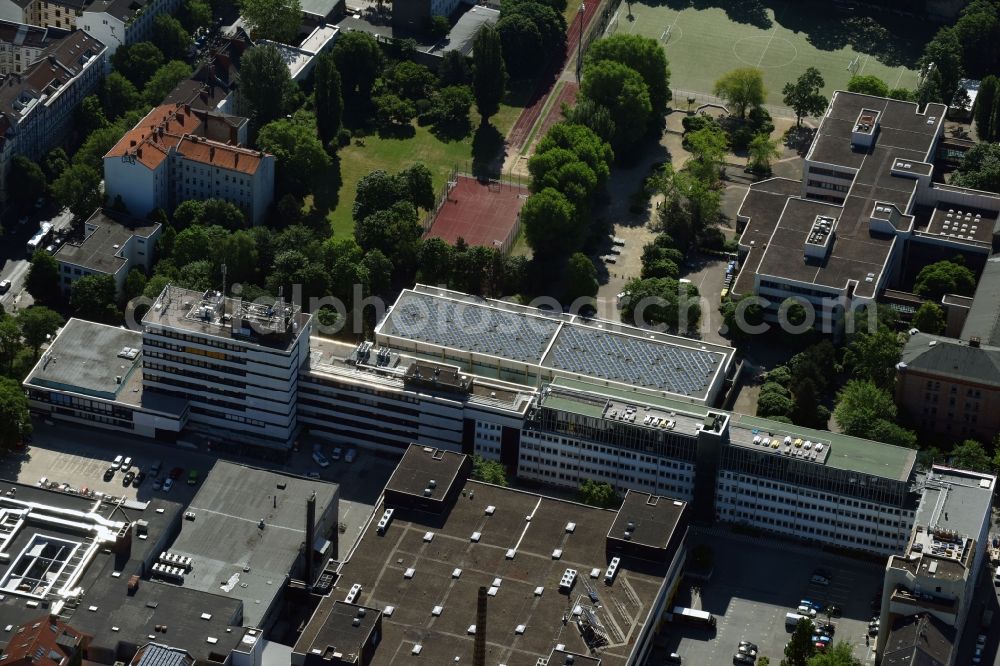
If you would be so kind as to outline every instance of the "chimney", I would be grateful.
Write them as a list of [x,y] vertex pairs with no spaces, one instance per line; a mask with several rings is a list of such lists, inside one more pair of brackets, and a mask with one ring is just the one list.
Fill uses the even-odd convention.
[[486,662],[486,639],[487,617],[487,588],[481,585],[478,592],[477,617],[474,645],[473,666],[485,666]]
[[316,495],[314,491],[307,501],[306,514],[306,537],[305,560],[305,583],[307,588],[311,587],[313,580],[312,570],[313,568],[313,553],[315,538],[315,534]]
[[209,157],[210,161],[214,160],[215,154],[215,148],[213,145],[210,149]]
[[979,348],[981,345],[981,340],[979,336],[974,336],[969,339],[969,346],[973,348]]

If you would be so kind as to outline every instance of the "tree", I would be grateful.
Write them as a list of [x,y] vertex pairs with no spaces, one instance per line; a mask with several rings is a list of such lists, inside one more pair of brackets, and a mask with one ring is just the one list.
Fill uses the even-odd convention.
[[[807,666],[862,666],[862,662],[857,659],[853,656],[853,647],[849,644],[845,642],[838,642],[831,648],[819,653],[815,654],[806,661]],[[760,661],[757,666],[761,666]]]
[[384,71],[381,78],[384,89],[412,101],[428,98],[430,91],[434,89],[437,83],[437,78],[432,71],[425,66],[409,61],[404,61]]
[[165,60],[163,53],[151,42],[146,41],[132,44],[123,44],[119,46],[112,57],[112,64],[115,71],[119,72],[138,89],[143,87],[152,75],[164,64]]
[[371,91],[382,65],[382,56],[380,48],[374,38],[362,31],[350,31],[339,36],[333,47],[333,57],[342,78],[342,91],[345,96],[365,100],[371,98]]
[[302,22],[302,9],[299,0],[238,0],[240,14],[254,39],[266,39],[287,44],[293,44]]
[[467,85],[470,81],[470,67],[467,58],[458,50],[453,49],[445,52],[441,59],[438,69],[439,86],[444,87],[459,85]]
[[908,101],[913,102],[917,100],[914,91],[905,88],[899,87],[897,88],[893,88],[889,90],[887,96],[891,99],[902,101]]
[[585,163],[593,172],[597,179],[599,186],[603,186],[610,173],[610,167],[614,157],[613,151],[607,141],[585,125],[576,124],[568,122],[561,122],[552,126],[538,144],[535,154],[544,153],[555,148],[563,148],[572,152],[577,159]]
[[147,279],[141,268],[132,268],[126,277],[124,288],[123,299],[126,303],[143,294],[147,284]]
[[171,60],[158,69],[149,80],[143,90],[143,95],[148,105],[153,106],[158,104],[181,82],[191,77],[193,69],[186,63],[179,60]]
[[239,74],[240,80],[240,94],[248,107],[249,115],[254,118],[257,128],[261,127],[283,116],[289,107],[289,98],[294,96],[296,87],[290,76],[288,68],[277,48],[271,44],[262,44],[248,49],[241,57]]
[[958,33],[954,27],[941,27],[925,48],[920,63],[921,67],[930,70],[930,75],[925,77],[924,83],[933,82],[938,89],[935,94],[931,95],[931,101],[941,102],[945,104],[950,103],[963,75],[962,54],[962,45]]
[[636,35],[624,34],[617,34],[611,37],[598,40],[591,45],[587,52],[587,64],[605,60],[622,63],[639,73],[647,86],[651,107],[654,114],[663,114],[670,97],[669,85],[670,73],[664,50],[657,40]]
[[762,71],[755,67],[745,67],[733,70],[724,75],[716,81],[713,87],[713,93],[727,101],[733,107],[733,111],[739,118],[745,118],[748,110],[762,105],[767,94],[764,87]]
[[85,276],[74,282],[71,288],[70,303],[75,311],[75,316],[89,320],[107,323],[116,322],[120,316],[116,307],[117,292],[114,278],[107,274],[96,274]]
[[33,297],[36,303],[51,305],[57,303],[60,299],[60,280],[58,263],[52,256],[40,248],[33,254],[25,282],[25,287]]
[[451,126],[461,126],[468,127],[470,109],[474,101],[474,97],[469,86],[446,86],[432,93],[429,116],[435,124]]
[[44,306],[33,306],[18,313],[17,322],[20,327],[25,343],[32,351],[32,361],[37,360],[39,347],[55,334],[64,321],[63,317],[56,312]]
[[581,241],[581,230],[573,204],[560,192],[553,188],[546,188],[528,198],[522,207],[521,218],[527,242],[532,248],[537,256],[546,256],[557,255],[575,249]]
[[944,312],[942,308],[934,302],[930,301],[925,301],[917,310],[913,317],[912,322],[913,326],[922,332],[934,335],[938,335],[944,332],[945,326]]
[[246,228],[246,219],[242,210],[234,204],[226,200],[213,198],[202,201],[198,219],[198,223],[207,226],[218,226],[230,231]]
[[405,198],[416,207],[429,210],[434,206],[435,198],[431,173],[427,166],[422,163],[414,163],[397,173],[396,178],[400,191]]
[[317,134],[324,147],[329,146],[336,136],[342,122],[343,102],[341,87],[341,77],[332,56],[326,52],[318,57],[315,69],[315,81],[314,88]]
[[407,125],[416,113],[415,105],[411,102],[396,95],[387,93],[372,98],[377,124],[384,128],[389,128],[395,125]]
[[187,31],[192,32],[210,27],[212,20],[212,6],[207,0],[185,0],[181,8],[180,15],[180,20],[183,26]]
[[823,113],[828,103],[827,98],[821,94],[821,89],[825,86],[825,82],[819,70],[814,67],[809,67],[796,81],[786,83],[782,91],[784,104],[793,109],[796,115],[796,127],[801,126],[801,119],[805,116],[816,116]]
[[85,165],[103,174],[103,156],[120,140],[125,129],[122,123],[117,123],[106,127],[93,130],[84,141],[75,154],[72,161],[73,165]]
[[578,500],[585,504],[602,508],[614,508],[620,505],[621,501],[613,486],[606,482],[596,482],[590,479],[585,479],[581,484],[578,490]]
[[769,135],[763,134],[757,134],[750,143],[748,151],[749,153],[748,164],[755,173],[766,174],[771,173],[771,160],[779,158],[781,154],[778,148],[778,142],[770,139]]
[[895,376],[895,366],[900,360],[903,343],[895,332],[887,328],[880,328],[873,333],[859,333],[855,335],[844,357],[844,364],[851,368],[855,377],[870,381],[880,388],[888,390],[892,387]]
[[45,194],[48,188],[46,178],[40,166],[29,158],[19,153],[13,156],[7,179],[7,190],[12,204],[26,207]]
[[57,147],[49,152],[45,157],[41,165],[44,174],[48,181],[52,181],[59,177],[65,169],[69,167],[70,161],[65,151],[62,147]]
[[168,60],[184,60],[187,56],[192,43],[191,35],[185,30],[180,21],[169,14],[164,13],[156,16],[154,20],[152,41]]
[[1000,129],[997,125],[997,110],[1000,105],[1000,81],[996,76],[990,75],[982,80],[973,111],[973,117],[976,127],[976,133],[980,140],[984,142],[997,141],[1000,136]]
[[484,458],[478,455],[473,455],[473,463],[472,478],[487,483],[503,487],[507,487],[509,485],[506,475],[506,470],[500,462]]
[[[700,184],[713,188],[720,180],[720,175],[728,148],[728,141],[724,132],[716,126],[709,126],[687,135],[686,140],[691,157],[685,165],[686,174],[678,174],[673,183],[685,190],[685,194],[690,195],[693,185]],[[691,183],[687,176],[692,176],[697,183]]]
[[63,206],[68,207],[74,216],[79,219],[84,219],[102,204],[103,196],[99,190],[102,178],[100,173],[88,165],[74,164],[64,171],[52,185],[52,191],[57,201]]
[[316,180],[324,174],[331,164],[331,160],[317,136],[314,117],[300,110],[291,120],[286,119],[276,120],[261,128],[257,141],[259,147],[266,152],[275,155],[277,173],[282,190],[304,196],[311,191]]
[[[952,180],[954,184],[966,187],[1000,193],[1000,143],[979,143],[966,153]],[[1000,108],[994,115],[993,123],[1000,128]]]
[[32,433],[32,428],[26,395],[19,382],[6,378],[0,378],[0,450],[9,451],[19,444],[24,436]]
[[540,64],[560,55],[565,48],[566,36],[566,21],[561,12],[548,5],[528,0],[506,0],[496,27],[501,39],[504,61],[508,72],[515,77],[523,77],[535,74]]
[[596,269],[593,262],[586,254],[576,252],[569,259],[564,277],[565,285],[565,300],[567,304],[572,303],[579,298],[592,298],[596,296],[599,288]]
[[946,260],[927,265],[918,273],[913,292],[929,300],[938,301],[946,294],[953,294],[969,296],[974,293],[976,284],[973,272],[963,265],[960,255],[955,261]]
[[881,79],[873,75],[854,75],[849,79],[847,88],[849,92],[864,94],[879,97],[887,97],[889,92],[888,85]]
[[955,446],[950,457],[950,465],[957,468],[981,472],[994,472],[993,464],[982,443],[973,439],[966,439],[960,444]]
[[481,124],[486,125],[490,117],[497,113],[506,87],[507,77],[499,33],[493,26],[486,25],[477,32],[473,45],[473,71],[472,90],[481,119]]
[[108,126],[109,122],[105,115],[99,98],[95,95],[89,95],[81,101],[78,114],[80,131],[87,134],[94,130]]
[[0,374],[10,373],[15,359],[23,349],[22,338],[22,333],[16,319],[4,312],[0,311]]
[[891,395],[871,382],[865,380],[851,379],[839,393],[833,416],[843,433],[854,436],[875,439],[875,435],[886,430],[884,422],[888,424],[896,417],[897,409]]
[[608,109],[616,128],[612,143],[616,151],[632,149],[646,133],[652,113],[652,109],[648,88],[641,75],[635,70],[618,62],[603,60],[595,63],[585,68],[579,94],[581,98],[590,100]]
[[142,97],[135,85],[118,71],[112,71],[107,76],[101,89],[101,101],[106,118],[111,121],[138,107],[142,102]]
[[630,296],[623,303],[622,312],[622,320],[640,327],[665,327],[671,330],[687,331],[696,328],[701,315],[697,288],[692,284],[682,284],[675,280],[667,278],[633,280],[626,284],[624,291],[629,292]]
[[812,638],[814,626],[811,620],[807,618],[802,618],[798,622],[790,639],[784,650],[785,658],[782,663],[788,666],[807,666],[809,660],[815,652],[815,647]]
[[603,141],[608,142],[614,137],[616,128],[614,120],[607,108],[598,104],[591,100],[583,99],[571,108],[563,106],[563,115],[567,123],[584,126],[591,130]]

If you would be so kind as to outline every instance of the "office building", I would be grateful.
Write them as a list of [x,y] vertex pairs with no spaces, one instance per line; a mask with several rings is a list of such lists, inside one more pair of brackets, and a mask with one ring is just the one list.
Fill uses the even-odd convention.
[[63,244],[54,256],[59,266],[60,286],[65,294],[69,294],[72,284],[86,275],[107,275],[113,277],[118,294],[123,293],[127,276],[132,269],[138,269],[147,274],[151,270],[155,260],[155,247],[162,230],[159,223],[136,219],[108,209],[99,208],[84,222],[84,236],[82,240],[71,240]]
[[779,306],[790,297],[815,306],[815,325],[824,332],[839,333],[845,323],[845,313],[875,303],[884,290],[902,282],[910,263],[920,264],[961,254],[973,265],[982,264],[996,241],[1000,196],[932,182],[937,148],[942,135],[946,106],[932,103],[922,109],[913,103],[839,91],[835,92],[805,159],[802,181],[776,177],[751,185],[738,213],[740,271],[731,291],[734,297],[754,294],[767,300],[766,319],[776,320]]
[[153,109],[104,156],[105,195],[111,202],[120,199],[130,214],[144,217],[157,207],[170,211],[183,200],[216,198],[228,201],[241,209],[249,222],[259,224],[267,213],[274,195],[274,156],[239,146],[241,137],[245,136],[242,119],[236,121],[224,114],[200,111],[189,104],[165,104]]
[[[953,664],[952,643],[962,634],[969,619],[973,595],[988,549],[991,509],[996,482],[996,476],[935,465],[920,481],[921,497],[912,533],[905,548],[888,559],[883,586],[877,653],[882,654],[884,645],[890,653],[900,642],[898,634],[906,634],[911,624],[921,618],[935,626],[934,630],[946,644],[948,657],[939,663]],[[883,659],[882,663],[899,663]]]
[[599,650],[601,666],[619,666],[645,664],[657,628],[675,590],[685,561],[688,504],[668,497],[630,491],[617,513],[470,480],[471,461],[467,455],[414,445],[407,449],[377,503],[373,516],[341,568],[335,588],[321,602],[292,651],[293,666],[333,664],[384,665],[410,658],[433,664],[472,663],[477,648],[488,663],[568,663],[568,656],[583,665]]
[[38,162],[45,154],[64,140],[81,100],[95,91],[103,77],[106,54],[106,46],[83,31],[76,31],[46,48],[41,57],[20,74],[12,74],[0,80],[0,192],[5,200],[7,177],[14,155],[21,154]]
[[186,400],[190,413],[188,422],[224,441],[238,441],[242,446],[285,451],[298,431],[297,410],[299,370],[308,357],[312,316],[280,298],[267,304],[247,302],[212,291],[203,293],[168,285],[143,318],[142,349],[143,392]]

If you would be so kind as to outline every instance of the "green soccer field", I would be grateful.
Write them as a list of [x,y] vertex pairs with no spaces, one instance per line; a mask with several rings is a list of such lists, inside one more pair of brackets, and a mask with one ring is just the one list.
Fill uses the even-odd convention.
[[710,94],[715,80],[728,71],[743,66],[759,67],[763,72],[768,104],[782,106],[782,87],[812,65],[821,71],[826,83],[825,95],[844,88],[852,74],[848,67],[853,64],[857,74],[878,76],[891,87],[914,89],[918,83],[916,63],[930,29],[925,22],[897,17],[876,19],[838,14],[831,7],[817,7],[811,3],[793,0],[758,2],[754,0],[668,0],[665,4],[622,3],[606,34],[618,33],[637,34],[658,39],[664,46],[671,68],[671,86],[679,99],[691,92]]

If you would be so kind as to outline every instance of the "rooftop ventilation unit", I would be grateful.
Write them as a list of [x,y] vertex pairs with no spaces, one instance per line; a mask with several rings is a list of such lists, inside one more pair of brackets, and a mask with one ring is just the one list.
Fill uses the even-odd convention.
[[620,557],[613,557],[607,568],[604,579],[605,585],[611,585],[613,582],[620,564]]
[[378,522],[377,527],[377,533],[380,535],[384,535],[390,522],[394,512],[394,509],[386,509],[381,518]]
[[345,597],[345,603],[353,604],[359,596],[362,590],[362,586],[359,584],[353,584],[348,593]]
[[571,591],[575,583],[577,576],[577,570],[568,567],[564,572],[560,580],[559,589],[567,592]]

